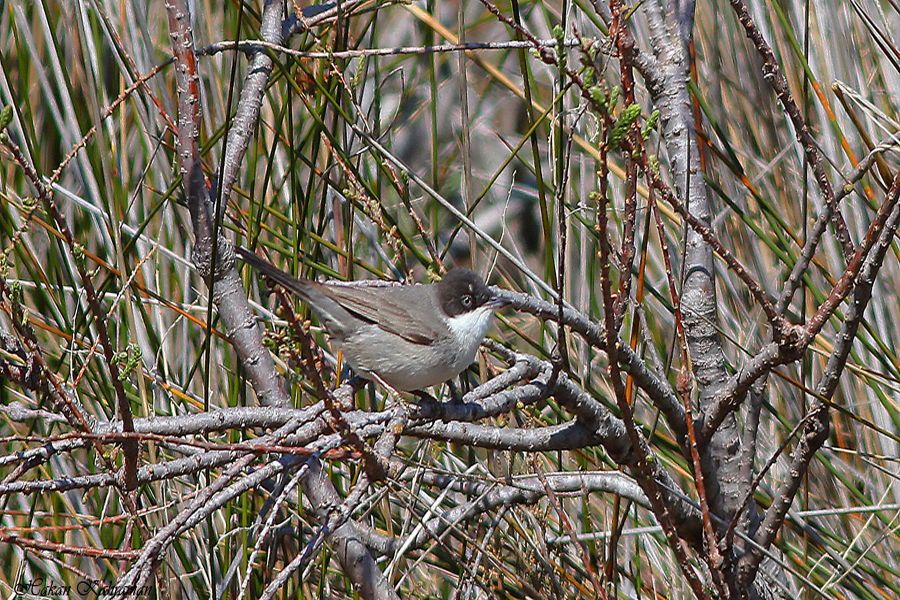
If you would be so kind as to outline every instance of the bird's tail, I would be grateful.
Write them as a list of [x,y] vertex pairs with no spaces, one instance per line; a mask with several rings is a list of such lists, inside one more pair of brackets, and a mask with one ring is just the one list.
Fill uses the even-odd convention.
[[328,294],[325,286],[314,281],[299,279],[283,271],[252,252],[239,246],[235,246],[235,251],[242,260],[258,272],[283,288],[289,293],[298,297],[309,306],[332,336],[342,338],[348,328],[359,322],[359,318],[351,313],[337,301]]
[[310,282],[297,278],[283,271],[249,250],[239,246],[235,246],[235,252],[244,262],[248,264],[255,270],[288,291],[298,295],[302,298],[307,299],[310,292]]

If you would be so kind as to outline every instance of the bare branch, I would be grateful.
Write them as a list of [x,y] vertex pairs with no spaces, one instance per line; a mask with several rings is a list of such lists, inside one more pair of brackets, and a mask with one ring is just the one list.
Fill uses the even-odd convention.
[[[812,406],[801,438],[791,457],[790,476],[773,495],[774,499],[755,538],[760,548],[768,549],[781,527],[796,494],[807,472],[811,461],[817,451],[827,439],[829,431],[829,413],[827,401],[832,397],[844,369],[858,328],[870,299],[874,282],[900,223],[900,206],[895,202],[885,225],[879,232],[877,244],[865,261],[854,289],[853,300],[847,312],[833,351],[830,356],[816,390],[817,399]],[[738,583],[752,581],[762,559],[762,553],[754,546],[738,563]],[[891,190],[896,197],[900,175],[896,175]]]
[[[331,60],[365,57],[413,56],[481,50],[497,51],[533,47],[532,42],[522,41],[471,42],[453,44],[442,44],[427,46],[403,46],[384,48],[370,48],[336,51],[332,52],[295,50],[278,44],[261,40],[230,40],[213,43],[196,51],[198,55],[209,56],[228,51],[250,52],[268,50],[296,58]],[[560,41],[553,39],[539,40],[540,46],[548,48],[559,47]],[[562,42],[564,47],[578,47],[586,40],[568,39]]]
[[[659,378],[649,370],[637,354],[625,344],[619,344],[619,358],[622,369],[634,378],[635,383],[642,389],[667,418],[667,422],[674,432],[681,435],[685,432],[683,407],[667,382]],[[494,287],[493,291],[516,310],[534,315],[544,320],[558,320],[556,304],[531,296]],[[590,344],[596,348],[605,351],[606,347],[605,335],[602,327],[583,314],[566,304],[563,311],[564,324],[580,335]]]
[[[444,489],[448,488],[470,496],[478,496],[475,500],[446,511],[424,522],[422,527],[409,547],[419,547],[431,537],[440,539],[447,530],[455,528],[464,522],[481,516],[500,507],[535,503],[546,496],[547,492],[537,475],[518,476],[509,483],[471,481],[452,475],[427,472],[419,475],[424,484]],[[544,475],[553,493],[560,495],[576,493],[580,496],[588,493],[601,492],[614,493],[632,500],[643,507],[650,507],[647,497],[636,482],[625,474],[617,472],[583,472],[579,473],[548,473]]]
[[[130,404],[125,392],[115,350],[110,339],[106,313],[101,304],[91,276],[87,271],[83,256],[83,248],[76,242],[66,219],[58,209],[51,190],[42,180],[35,169],[16,145],[9,141],[5,137],[0,140],[0,144],[8,150],[22,169],[31,185],[35,188],[41,201],[63,238],[73,258],[74,266],[83,286],[89,309],[95,321],[98,338],[109,372],[116,399],[116,409],[126,431],[133,431],[133,417]],[[133,490],[136,486],[136,474],[139,449],[135,440],[121,442],[124,456],[123,484],[124,490]]]
[[[178,76],[179,112],[180,168],[185,177],[195,236],[193,258],[198,270],[208,283],[211,295],[233,345],[261,404],[270,407],[286,407],[291,405],[268,349],[262,344],[262,331],[256,321],[234,265],[232,248],[217,232],[211,218],[209,195],[200,166],[197,142],[199,138],[199,88],[197,84],[196,62],[187,6],[180,0],[171,0],[167,5]],[[226,142],[219,189],[227,200],[247,147],[255,129],[263,96],[273,64],[267,52],[258,52],[252,59],[238,105],[237,113]],[[282,35],[282,1],[266,0],[263,12],[260,36],[267,42],[280,44]],[[385,591],[389,590],[383,579],[377,579],[372,572],[349,571],[349,575],[357,586],[368,589],[373,587]],[[224,485],[228,479],[224,476],[203,491],[202,496],[209,497],[213,490]],[[329,480],[325,479],[313,484],[324,488],[317,491],[327,494],[334,490]],[[134,565],[130,573],[138,579],[145,577],[148,572]],[[157,541],[152,554],[160,552],[165,541]],[[172,532],[177,521],[172,521],[165,531]],[[238,463],[252,460],[252,455],[245,455]],[[364,575],[366,579],[356,579],[355,575]],[[363,547],[361,553],[368,556],[368,551]],[[157,536],[153,540],[166,540]],[[304,488],[310,494],[310,486]]]
[[[793,125],[797,139],[803,148],[828,207],[827,212],[835,228],[837,238],[843,249],[845,258],[849,260],[853,250],[853,244],[842,214],[839,209],[832,185],[825,171],[821,155],[800,111],[790,92],[787,81],[778,65],[777,60],[772,50],[753,21],[743,0],[729,0],[748,38],[753,44],[763,60],[763,76],[772,86],[776,96]],[[813,248],[819,239],[811,236]]]

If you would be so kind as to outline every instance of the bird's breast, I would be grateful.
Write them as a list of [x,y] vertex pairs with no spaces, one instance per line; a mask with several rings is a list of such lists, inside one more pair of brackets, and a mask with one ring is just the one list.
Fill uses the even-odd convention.
[[493,312],[490,308],[482,307],[475,310],[449,318],[447,324],[455,344],[460,351],[460,358],[465,364],[462,368],[469,365],[474,359],[475,354],[491,324]]

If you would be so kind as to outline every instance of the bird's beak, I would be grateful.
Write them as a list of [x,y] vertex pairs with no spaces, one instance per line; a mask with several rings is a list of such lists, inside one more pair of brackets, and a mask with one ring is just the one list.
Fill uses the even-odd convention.
[[508,305],[509,301],[504,298],[496,295],[485,304],[485,305],[493,310],[496,310],[504,307]]

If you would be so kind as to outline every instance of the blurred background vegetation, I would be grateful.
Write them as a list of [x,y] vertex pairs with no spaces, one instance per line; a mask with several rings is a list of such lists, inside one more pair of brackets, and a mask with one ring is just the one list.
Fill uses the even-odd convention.
[[[323,58],[278,53],[257,130],[222,220],[234,241],[263,251],[281,267],[309,278],[431,280],[443,264],[471,266],[504,287],[545,295],[392,162],[363,144],[351,125],[363,123],[391,154],[549,283],[558,266],[558,202],[568,214],[565,295],[572,304],[600,320],[595,203],[597,124],[574,91],[560,88],[560,74],[523,48],[351,57],[327,56],[347,49],[417,47],[449,43],[517,40],[517,35],[476,2],[357,3],[354,14],[293,36],[290,48],[325,53]],[[0,104],[14,108],[8,131],[51,185],[103,298],[116,351],[138,356],[125,384],[136,416],[173,415],[255,403],[223,331],[206,338],[207,288],[190,266],[191,229],[174,162],[175,98],[165,3],[100,0],[72,2],[10,0],[0,4]],[[900,249],[894,241],[834,404],[831,439],[820,452],[778,546],[788,564],[834,597],[887,598],[898,597],[898,434]],[[823,206],[789,125],[762,74],[759,60],[727,5],[700,0],[694,32],[696,64],[692,90],[704,142],[701,172],[713,190],[713,229],[768,290],[777,292],[797,256],[805,225]],[[900,74],[896,40],[900,19],[894,0],[751,1],[751,11],[776,54],[837,181],[877,144],[898,138]],[[481,593],[504,597],[576,597],[587,592],[584,560],[548,501],[464,523],[444,540],[380,565],[404,597],[449,597],[476,578]],[[93,418],[114,419],[110,374],[92,347],[97,336],[70,255],[17,166],[0,153],[0,242],[47,361]],[[0,585],[6,594],[20,576],[73,582],[84,575],[110,581],[124,564],[11,544],[13,535],[82,546],[117,548],[134,533],[113,490],[0,496]],[[559,498],[576,531],[585,533],[589,559],[600,573],[612,566],[615,597],[683,597],[691,595],[652,516],[608,494]],[[200,597],[226,582],[225,597],[237,592],[234,568],[244,572],[254,542],[250,528],[267,495],[260,491],[243,496],[177,543],[162,570],[176,596]],[[601,448],[521,456],[408,439],[397,449],[411,465],[486,481],[509,474],[615,468]],[[204,154],[213,180],[247,63],[244,55],[225,49],[200,56]],[[837,320],[820,335],[801,368],[784,368],[768,385],[759,456],[770,457],[804,414],[804,390],[831,351]],[[639,260],[645,261],[640,352],[663,366],[678,365],[671,306],[658,238],[638,230]],[[380,530],[403,537],[434,507],[449,507],[463,499],[414,482],[373,488],[359,518]],[[601,54],[610,50],[605,27],[589,1],[524,3],[498,3],[539,39],[552,40],[564,18],[564,36],[600,39]],[[730,361],[739,363],[765,340],[765,319],[740,282],[723,267],[718,273],[719,325]],[[260,2],[194,2],[193,26],[197,48],[233,39],[258,39]],[[889,152],[843,202],[850,233],[859,240],[898,162]],[[530,317],[504,313],[492,335],[506,344],[546,357],[555,344],[555,330]],[[203,481],[184,477],[144,487],[141,518],[155,531]],[[326,551],[286,589],[306,597],[345,597],[348,583]],[[615,411],[599,355],[572,337],[571,376]],[[689,468],[650,405],[638,395],[636,414],[668,470],[689,479]],[[843,264],[837,242],[827,237],[806,279],[805,304],[814,310]],[[55,455],[28,477],[52,479],[104,470],[93,449]],[[0,448],[5,456],[36,444],[14,437],[59,435],[59,425],[39,419],[21,423],[0,414]],[[289,536],[270,546],[255,568],[250,595],[298,551]],[[514,412],[513,422],[536,425],[560,423],[561,409],[551,402]],[[262,286],[249,271],[245,280],[271,333],[282,327]],[[42,400],[4,381],[1,404],[39,408]],[[351,462],[334,461],[329,474],[342,493],[359,473]],[[487,354],[464,377],[469,386],[497,370],[500,362]],[[624,197],[620,170],[612,180],[610,219],[619,224]],[[670,214],[666,224],[669,246],[680,256],[684,225]],[[763,482],[756,499],[765,506],[784,463],[778,462]],[[310,527],[299,494],[283,525]],[[619,84],[617,62],[601,60],[609,90]],[[298,371],[292,391],[298,407],[311,402]],[[380,407],[385,399],[370,390],[358,398],[360,408]],[[646,24],[639,7],[632,16],[640,45]],[[142,458],[150,463],[170,450],[151,445]],[[652,132],[649,140],[665,170],[665,150]],[[653,109],[639,84],[638,99],[647,120]],[[614,548],[607,543],[612,530],[622,531]]]

